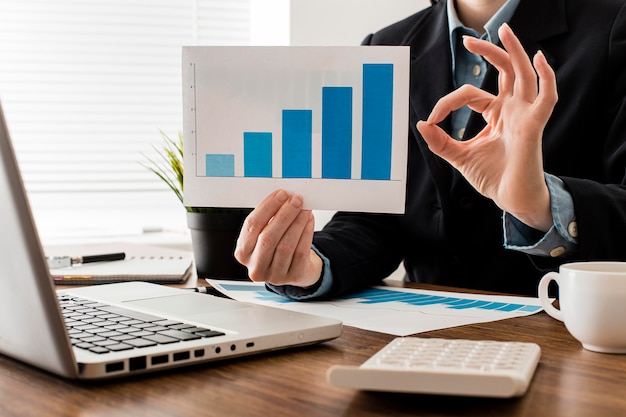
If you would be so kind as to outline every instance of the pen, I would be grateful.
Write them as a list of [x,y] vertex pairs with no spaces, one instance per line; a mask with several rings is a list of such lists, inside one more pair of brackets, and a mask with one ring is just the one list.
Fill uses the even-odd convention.
[[53,280],[56,281],[65,281],[78,280],[76,281],[85,280],[89,280],[93,279],[93,275],[72,275],[66,276],[68,275],[64,276],[53,276]]
[[196,287],[192,288],[183,288],[184,290],[189,291],[201,293],[205,294],[209,294],[209,287]]
[[226,296],[217,290],[213,287],[209,286],[199,286],[201,287],[187,288],[181,288],[186,291],[195,292],[199,293],[206,294],[222,298],[228,298],[230,297]]
[[79,264],[98,262],[113,261],[125,259],[125,253],[121,252],[119,253],[100,254],[94,255],[73,257],[69,256],[51,256],[46,258],[48,265],[50,269],[64,268]]

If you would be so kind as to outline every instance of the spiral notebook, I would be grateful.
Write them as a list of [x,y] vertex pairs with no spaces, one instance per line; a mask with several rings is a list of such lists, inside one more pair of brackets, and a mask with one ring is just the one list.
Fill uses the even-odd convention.
[[141,281],[161,283],[180,283],[186,281],[192,273],[193,259],[189,256],[131,256],[123,260],[103,262],[86,263],[63,268],[51,269],[50,272],[56,284],[67,284],[72,285],[81,284],[95,284],[134,281]]

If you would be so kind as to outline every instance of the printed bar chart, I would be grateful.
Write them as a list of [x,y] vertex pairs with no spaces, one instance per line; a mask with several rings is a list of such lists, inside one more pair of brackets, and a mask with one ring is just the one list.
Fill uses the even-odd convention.
[[469,297],[465,298],[453,297],[446,297],[416,293],[404,293],[385,289],[373,288],[344,297],[346,299],[360,299],[359,303],[366,304],[376,304],[392,302],[399,302],[414,306],[441,306],[452,309],[461,310],[475,308],[487,310],[509,311],[514,311],[529,312],[533,313],[541,310],[541,306],[535,305],[527,305],[516,303],[506,303],[491,301],[479,300]]
[[213,288],[236,300],[335,318],[340,320],[346,325],[403,336],[420,332],[470,324],[506,319],[534,314],[542,310],[541,302],[536,297],[502,296],[426,290],[388,286],[370,287],[358,292],[320,300],[297,301],[282,296],[268,290],[263,283],[216,280],[209,280]]
[[286,188],[303,194],[308,208],[399,213],[404,211],[408,117],[408,47],[184,47],[183,52],[185,189],[185,204],[199,206],[251,207],[277,188]]
[[[361,179],[380,180],[391,180],[392,126],[393,80],[393,64],[363,64],[363,85],[362,174]],[[353,87],[322,87],[322,178],[337,179],[351,179],[352,172],[353,126]],[[283,178],[312,178],[312,110],[295,110],[283,109],[282,114],[282,158]],[[271,144],[272,133],[244,132],[244,176],[249,177],[272,177]],[[207,176],[233,176],[219,170],[207,169]],[[219,154],[207,154],[207,158],[219,158]],[[264,135],[264,139],[255,138],[260,135]],[[257,151],[263,155],[256,155]],[[235,155],[229,155],[234,159]]]

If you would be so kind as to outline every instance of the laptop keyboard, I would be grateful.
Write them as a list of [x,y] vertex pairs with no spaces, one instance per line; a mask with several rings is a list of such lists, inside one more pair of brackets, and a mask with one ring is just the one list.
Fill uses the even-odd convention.
[[194,326],[177,321],[165,319],[140,312],[66,295],[59,295],[59,299],[72,345],[78,348],[101,354],[117,351],[121,351],[164,344],[178,343],[184,341],[223,336],[224,332]]

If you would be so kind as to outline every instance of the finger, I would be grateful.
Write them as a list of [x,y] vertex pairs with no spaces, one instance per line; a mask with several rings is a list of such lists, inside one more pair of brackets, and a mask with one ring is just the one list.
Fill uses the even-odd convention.
[[294,253],[292,262],[288,274],[294,278],[302,281],[297,283],[307,286],[314,284],[319,278],[318,274],[311,277],[307,276],[307,271],[309,273],[311,261],[311,254],[315,223],[313,214],[309,213],[308,219],[303,231],[301,234]]
[[537,75],[522,45],[509,26],[505,23],[499,28],[499,35],[502,43],[509,55],[515,75],[514,94],[519,96],[528,102],[534,102],[538,94]]
[[496,97],[491,94],[472,85],[466,84],[438,100],[431,112],[428,119],[428,123],[435,124],[442,121],[452,112],[466,105],[470,106],[475,111],[482,113]]
[[500,94],[513,94],[515,76],[509,55],[505,50],[485,40],[478,39],[470,36],[464,36],[463,41],[466,48],[471,52],[482,56],[498,70],[499,74],[498,81]]
[[451,137],[437,125],[422,121],[418,121],[417,127],[428,146],[431,151],[437,155],[450,162],[449,158],[457,154],[456,146],[460,143]]
[[258,270],[263,271],[269,268],[273,261],[276,249],[285,234],[289,229],[302,211],[303,203],[303,198],[299,195],[293,195],[285,202],[262,230],[259,235],[256,241],[256,245],[252,253],[253,257],[252,261]]
[[[268,278],[272,284],[280,285],[291,284],[291,278],[288,272],[292,269],[294,260],[298,257],[297,251],[301,250],[299,244],[311,219],[312,215],[310,210],[302,210],[295,219],[289,226],[277,244],[269,266],[270,272]],[[312,236],[306,254],[310,249],[312,241]]]
[[259,235],[278,211],[289,198],[289,194],[283,190],[277,190],[265,198],[247,217],[245,220],[238,238],[235,253],[236,260],[246,265],[256,245]]
[[544,123],[546,123],[553,110],[554,106],[558,100],[558,94],[557,89],[556,76],[553,70],[548,63],[543,53],[540,51],[534,56],[533,63],[535,68],[539,76],[539,93],[535,105],[536,111],[538,112],[546,118]]

